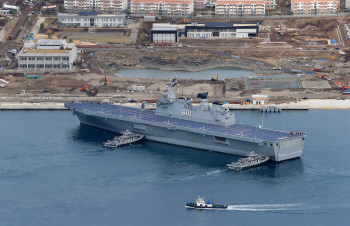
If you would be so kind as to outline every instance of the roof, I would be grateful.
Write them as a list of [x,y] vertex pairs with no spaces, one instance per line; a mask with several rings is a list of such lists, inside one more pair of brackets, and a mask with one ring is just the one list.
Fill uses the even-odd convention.
[[66,40],[60,40],[44,39],[40,39],[37,41],[37,45],[62,45],[66,43]]
[[232,22],[207,22],[206,21],[205,26],[216,27],[230,27],[231,25],[231,27],[235,24]]
[[97,12],[78,12],[78,15],[81,16],[97,16]]
[[265,4],[265,1],[263,0],[243,0],[245,1],[237,0],[229,0],[227,1],[221,0],[215,2],[216,5],[232,5],[241,4],[245,5],[258,4]]
[[269,96],[267,95],[252,95],[252,98],[260,98],[258,97],[262,98],[266,98]]
[[156,27],[151,29],[153,30],[151,31],[175,31],[178,29],[175,27]]
[[57,8],[57,5],[54,5],[50,6],[43,6],[42,9],[46,9]]
[[172,4],[178,3],[185,4],[190,4],[194,2],[191,0],[131,0],[131,4],[134,3],[144,3],[153,4],[151,3],[157,4],[161,3]]
[[22,52],[21,52],[22,54],[35,53],[53,53],[66,54],[66,52],[70,52],[72,50],[70,49],[63,50],[57,49],[32,49],[32,50],[28,48],[26,48],[22,50],[26,50],[26,53]]

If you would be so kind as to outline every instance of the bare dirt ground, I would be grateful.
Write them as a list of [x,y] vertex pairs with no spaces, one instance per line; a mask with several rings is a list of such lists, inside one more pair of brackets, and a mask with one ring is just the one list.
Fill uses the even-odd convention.
[[[245,79],[233,79],[214,82],[206,80],[179,80],[180,86],[178,95],[189,98],[196,99],[197,93],[208,91],[210,100],[233,101],[238,101],[250,98],[252,94],[268,94],[272,101],[284,102],[292,101],[302,97],[315,98],[335,98],[343,94],[335,82],[341,82],[348,86],[350,81],[349,71],[350,67],[350,53],[348,40],[342,37],[341,32],[345,23],[350,23],[350,16],[348,17],[283,19],[258,21],[260,25],[260,33],[259,38],[247,39],[198,39],[180,38],[180,43],[191,47],[179,47],[157,46],[153,48],[144,47],[135,50],[135,46],[126,45],[121,48],[112,47],[104,50],[94,50],[95,54],[91,61],[92,69],[91,73],[81,72],[42,74],[40,79],[34,80],[26,79],[22,72],[15,72],[7,73],[5,68],[0,74],[0,78],[11,82],[4,88],[0,88],[0,95],[17,97],[16,93],[26,90],[33,95],[44,95],[43,90],[48,89],[52,95],[64,95],[65,89],[69,90],[71,98],[91,98],[78,89],[87,84],[90,90],[95,87],[98,91],[98,95],[92,99],[110,98],[118,102],[133,99],[138,101],[145,100],[154,100],[159,98],[167,81],[163,79],[125,78],[113,76],[120,68],[136,67],[145,68],[159,68],[165,70],[178,70],[195,71],[205,70],[221,66],[234,66],[253,70],[257,73],[264,75],[291,73],[290,71],[279,71],[272,68],[281,68],[304,71],[312,71],[315,66],[326,67],[321,73],[332,80],[327,81],[313,75],[300,75],[301,88],[289,89],[245,89]],[[143,23],[139,32],[138,43],[144,43],[150,42],[150,29],[151,23]],[[87,64],[91,50],[85,49],[84,53],[79,55],[80,61],[75,65],[76,69],[91,69]],[[145,92],[132,92],[133,86],[145,86]],[[111,86],[104,86],[105,80],[103,76],[107,73]],[[337,45],[328,44],[328,39],[336,39]],[[239,90],[230,90],[233,86],[238,86]],[[219,55],[214,52],[219,52],[227,55]],[[283,36],[277,33],[283,30]],[[236,57],[245,57],[251,60],[248,60]],[[299,46],[303,50],[295,50]],[[0,62],[6,67],[6,62]],[[170,22],[184,22],[179,20]],[[37,73],[30,73],[27,75],[34,75]],[[340,48],[341,52],[334,48]],[[7,76],[12,73],[12,77]]]

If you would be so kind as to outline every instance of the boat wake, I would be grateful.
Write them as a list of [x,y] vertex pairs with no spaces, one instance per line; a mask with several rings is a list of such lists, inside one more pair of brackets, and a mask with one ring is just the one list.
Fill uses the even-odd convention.
[[225,210],[245,211],[285,211],[298,210],[315,209],[318,207],[316,206],[312,206],[308,204],[301,203],[297,203],[295,204],[264,204],[258,205],[254,204],[248,205],[228,205],[227,209]]

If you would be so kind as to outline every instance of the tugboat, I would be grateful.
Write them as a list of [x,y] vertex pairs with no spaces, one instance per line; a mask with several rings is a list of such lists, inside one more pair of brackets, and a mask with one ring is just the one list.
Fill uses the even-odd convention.
[[236,162],[232,162],[231,164],[227,164],[227,166],[229,169],[240,170],[257,166],[266,162],[270,159],[266,156],[262,156],[257,154],[253,151],[252,150],[245,158],[241,158]]
[[127,130],[122,133],[122,136],[117,136],[112,140],[108,140],[108,141],[103,143],[103,146],[105,147],[116,148],[125,145],[129,144],[134,143],[143,139],[144,135],[139,134],[135,134],[131,132],[128,130]]
[[216,205],[212,203],[209,201],[206,203],[205,204],[204,197],[201,198],[199,195],[199,197],[196,201],[196,203],[191,202],[191,203],[186,202],[186,208],[203,209],[227,209],[228,205]]

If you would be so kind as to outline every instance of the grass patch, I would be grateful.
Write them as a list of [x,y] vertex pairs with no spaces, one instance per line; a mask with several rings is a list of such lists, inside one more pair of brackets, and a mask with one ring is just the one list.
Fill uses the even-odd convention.
[[44,23],[44,28],[49,27],[50,27],[52,23],[56,20],[58,19],[54,18],[46,18],[43,23]]
[[28,15],[22,25],[23,26],[25,26],[29,18],[29,17]]
[[108,43],[106,42],[121,43],[128,43],[129,41],[129,37],[79,37],[75,36],[73,37],[68,37],[76,40],[80,40],[85,41],[87,40],[93,42],[103,42]]
[[19,29],[16,34],[14,38],[14,39],[18,39],[17,38],[21,31],[21,29]]

